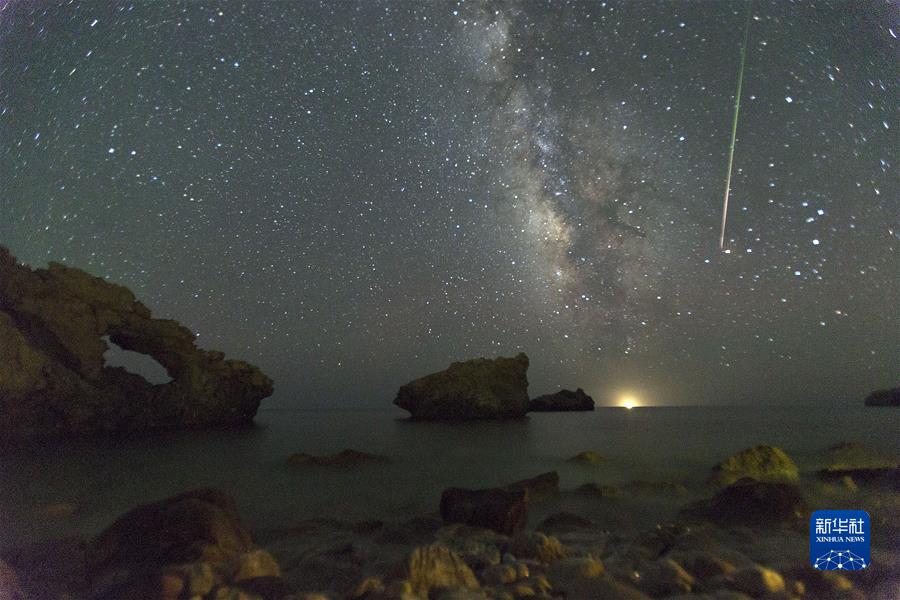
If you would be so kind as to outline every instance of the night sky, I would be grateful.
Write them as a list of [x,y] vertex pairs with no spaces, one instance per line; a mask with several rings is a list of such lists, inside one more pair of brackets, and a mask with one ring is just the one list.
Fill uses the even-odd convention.
[[897,385],[900,360],[897,91],[898,8],[890,2],[753,2],[725,254],[716,247],[746,3],[740,2],[198,2],[62,2],[0,0],[0,243],[34,267],[55,259],[126,285],[160,317],[176,318],[196,332],[199,344],[255,363],[276,380],[276,396],[265,405],[307,407],[388,406],[400,384],[462,358],[528,353],[532,394],[580,386],[602,403],[614,403],[627,391],[647,403],[858,403],[873,388]]

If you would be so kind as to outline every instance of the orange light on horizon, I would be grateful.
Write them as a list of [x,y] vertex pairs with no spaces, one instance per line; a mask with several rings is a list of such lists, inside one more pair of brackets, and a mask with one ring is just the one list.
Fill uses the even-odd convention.
[[640,405],[635,398],[631,396],[625,396],[621,401],[620,406],[628,410],[631,410]]

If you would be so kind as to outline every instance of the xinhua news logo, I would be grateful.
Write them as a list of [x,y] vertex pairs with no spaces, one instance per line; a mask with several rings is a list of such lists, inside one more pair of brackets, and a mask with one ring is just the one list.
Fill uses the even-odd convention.
[[871,535],[870,518],[867,512],[860,510],[819,510],[812,513],[810,520],[810,561],[813,567],[820,570],[857,570],[864,569],[870,564],[870,539]]

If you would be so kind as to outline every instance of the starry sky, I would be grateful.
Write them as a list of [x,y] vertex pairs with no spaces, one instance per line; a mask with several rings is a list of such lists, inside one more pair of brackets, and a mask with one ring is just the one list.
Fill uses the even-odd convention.
[[58,260],[130,287],[158,316],[178,319],[198,334],[198,344],[256,363],[277,382],[270,407],[387,407],[400,384],[461,358],[528,353],[532,394],[579,386],[606,405],[631,392],[647,404],[858,403],[873,388],[897,385],[900,360],[898,233],[897,5],[879,1],[753,1],[725,253],[716,248],[746,3],[723,0],[704,2],[399,2],[103,2],[0,0],[0,243],[34,267]]

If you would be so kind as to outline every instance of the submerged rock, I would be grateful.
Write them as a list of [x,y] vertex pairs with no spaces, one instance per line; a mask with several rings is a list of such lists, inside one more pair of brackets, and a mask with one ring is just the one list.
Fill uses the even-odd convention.
[[602,463],[605,459],[599,453],[592,451],[583,451],[568,459],[567,462],[585,465],[594,465]]
[[808,516],[808,506],[800,490],[794,485],[783,483],[762,482],[750,479],[743,479],[719,491],[713,498],[692,503],[683,508],[681,514],[686,517],[709,521],[725,526],[771,527],[783,524],[798,525]]
[[898,459],[890,457],[875,449],[856,442],[843,442],[827,448],[827,463],[826,470],[832,471],[854,469],[865,469],[892,468],[898,466]]
[[744,478],[750,478],[760,481],[796,481],[800,478],[797,466],[783,450],[777,447],[765,445],[760,445],[737,453],[714,467],[711,479],[716,484],[725,486]]
[[448,369],[415,380],[401,387],[394,402],[399,407],[410,412],[413,419],[441,420],[501,419],[523,417],[528,409],[527,380],[528,358],[523,352],[515,357],[490,359],[481,358],[452,363]]
[[[0,374],[0,438],[19,438],[83,432],[196,427],[245,423],[252,420],[262,399],[272,394],[272,381],[249,363],[225,359],[223,353],[203,350],[196,347],[193,334],[175,321],[152,318],[151,313],[129,290],[77,269],[51,262],[48,269],[34,269],[18,264],[6,248],[0,248]],[[109,349],[105,336],[123,349],[149,355],[165,368],[172,381],[156,385],[121,368],[105,366],[104,353]]]
[[349,468],[374,463],[383,463],[389,461],[386,457],[358,451],[351,449],[345,449],[335,454],[329,455],[316,456],[303,453],[292,454],[288,459],[288,463],[294,465],[329,466]]
[[440,513],[445,523],[461,523],[472,526],[488,528],[505,535],[513,535],[524,527],[528,517],[529,493],[521,488],[512,490],[497,488],[475,490],[460,488],[449,488],[443,492],[440,504]]
[[596,408],[593,399],[584,392],[582,388],[577,388],[575,392],[564,389],[552,394],[542,395],[531,400],[529,404],[528,412],[551,412],[574,411],[592,411]]
[[896,407],[900,406],[900,387],[896,387],[891,389],[886,389],[873,391],[865,400],[865,406],[889,406]]

